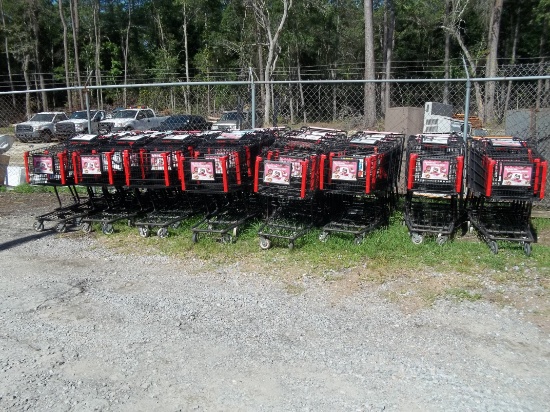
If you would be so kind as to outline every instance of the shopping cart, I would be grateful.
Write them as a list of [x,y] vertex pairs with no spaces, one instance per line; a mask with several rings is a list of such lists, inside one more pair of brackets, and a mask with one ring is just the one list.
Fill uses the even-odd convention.
[[219,240],[225,243],[230,243],[234,241],[240,228],[258,214],[258,209],[255,197],[251,192],[255,164],[253,160],[262,149],[273,143],[278,133],[278,129],[256,129],[230,132],[224,132],[210,137],[197,146],[192,157],[187,158],[180,156],[178,167],[180,174],[181,189],[195,195],[201,195],[210,211],[204,218],[192,227],[192,239],[194,243],[198,242],[201,235],[209,234],[219,236]]
[[322,156],[330,153],[332,145],[339,143],[347,138],[345,133],[339,130],[332,129],[302,128],[303,129],[288,132],[256,158],[254,185],[254,193],[258,193],[265,208],[265,219],[258,231],[261,250],[269,249],[274,239],[286,241],[289,249],[293,249],[297,239],[305,235],[313,226],[322,224],[326,218],[326,209],[320,189],[320,170]]
[[[77,135],[73,140],[43,149],[24,152],[24,159],[26,178],[27,183],[34,185],[48,186],[52,187],[57,199],[59,206],[49,212],[36,217],[32,227],[37,231],[45,230],[45,222],[51,222],[55,223],[54,229],[58,232],[65,232],[70,225],[80,225],[84,216],[101,207],[101,201],[92,190],[87,190],[87,196],[81,196],[76,186],[72,164],[72,152],[82,150],[96,143],[96,135]],[[65,188],[69,191],[71,202],[67,205],[63,205],[59,191],[60,186]]]
[[535,242],[530,223],[533,201],[544,199],[548,166],[547,162],[528,141],[511,137],[489,137],[477,140],[471,139],[469,143],[467,176],[468,196],[468,216],[471,227],[477,231],[481,239],[485,241],[493,253],[497,255],[499,248],[499,241],[519,242],[528,257],[531,253],[531,243]]
[[464,218],[463,189],[463,183],[465,144],[463,139],[455,134],[424,134],[409,137],[407,144],[406,175],[405,222],[407,226],[413,243],[418,244],[422,243],[425,235],[435,235],[437,244],[442,245],[451,237]]
[[326,241],[330,234],[345,234],[353,236],[356,244],[361,244],[366,234],[389,223],[389,217],[397,199],[397,186],[403,149],[404,135],[399,134],[362,131],[355,134],[329,154],[321,156],[321,177],[320,188],[326,195],[326,200],[329,206],[331,221],[324,226],[318,240]]
[[151,206],[149,194],[146,190],[127,186],[127,169],[139,167],[139,150],[145,145],[162,136],[162,132],[146,132],[130,131],[108,134],[99,136],[98,145],[90,146],[88,150],[75,151],[72,153],[75,183],[87,187],[93,187],[100,192],[105,205],[102,209],[88,215],[82,219],[82,230],[87,233],[91,232],[93,223],[100,223],[103,234],[110,234],[114,232],[114,222],[126,220],[129,225],[133,225],[137,216],[150,210]]
[[192,157],[195,148],[203,139],[211,137],[208,133],[194,132],[178,132],[168,131],[151,142],[138,149],[138,163],[132,163],[132,154],[127,151],[123,152],[123,160],[125,165],[126,187],[146,189],[153,210],[137,217],[134,223],[142,237],[148,237],[154,228],[159,237],[164,238],[169,235],[168,228],[177,228],[183,220],[203,211],[203,203],[199,197],[181,190],[180,185],[178,165],[178,159],[186,157]]

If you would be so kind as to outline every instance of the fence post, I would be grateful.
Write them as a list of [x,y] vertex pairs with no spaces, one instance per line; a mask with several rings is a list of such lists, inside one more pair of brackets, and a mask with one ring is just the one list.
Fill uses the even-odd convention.
[[90,111],[89,91],[89,90],[86,84],[84,87],[85,97],[85,101],[87,113],[87,127],[88,133],[92,133]]
[[253,129],[256,127],[256,107],[255,94],[256,96],[255,90],[255,86],[253,73],[251,67],[249,67],[250,80],[251,88],[251,112],[252,110],[251,119],[251,125]]
[[466,77],[466,91],[465,102],[464,115],[463,138],[465,142],[468,136],[469,116],[470,95],[471,85],[470,77],[468,69],[465,60],[464,56],[462,56],[463,64],[465,69]]

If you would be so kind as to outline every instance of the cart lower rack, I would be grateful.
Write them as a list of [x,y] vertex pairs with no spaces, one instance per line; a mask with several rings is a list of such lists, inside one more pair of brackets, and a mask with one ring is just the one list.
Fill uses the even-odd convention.
[[216,205],[215,209],[207,214],[204,218],[192,227],[192,239],[193,243],[197,243],[202,235],[217,235],[222,243],[233,243],[237,236],[240,228],[258,215],[258,211],[255,201],[246,193],[236,193],[231,196],[213,196],[209,198],[203,198],[206,204],[211,204]]
[[361,244],[367,234],[377,229],[388,225],[389,223],[391,204],[387,197],[379,196],[366,197],[362,196],[358,196],[352,197],[348,196],[340,197],[335,196],[332,200],[332,205],[330,214],[333,220],[324,226],[319,237],[319,241],[326,242],[331,234],[340,234],[353,236],[355,244]]
[[148,237],[151,233],[152,229],[156,228],[157,237],[166,238],[169,234],[168,228],[177,229],[183,220],[187,219],[203,211],[204,205],[200,198],[177,190],[171,190],[169,189],[163,190],[158,189],[149,191],[153,210],[138,219],[135,223],[141,237]]
[[105,201],[106,207],[94,213],[91,213],[82,219],[82,230],[86,233],[92,232],[92,223],[100,223],[102,232],[107,235],[114,233],[114,223],[119,221],[126,220],[129,226],[133,226],[137,216],[150,210],[151,206],[148,200],[147,193],[141,193],[138,189],[131,190],[118,187],[103,187],[102,191]]
[[503,202],[497,201],[493,202],[482,198],[476,198],[476,204],[468,211],[468,217],[472,228],[476,229],[481,239],[486,242],[493,254],[497,254],[499,250],[499,241],[515,242],[520,244],[523,248],[525,254],[530,257],[531,251],[531,243],[536,242],[531,229],[530,217],[531,215],[532,203],[528,201]]
[[413,244],[419,244],[423,242],[425,235],[435,235],[437,244],[442,245],[452,236],[462,217],[461,208],[461,200],[456,196],[416,196],[409,192],[405,201],[405,222],[408,228]]

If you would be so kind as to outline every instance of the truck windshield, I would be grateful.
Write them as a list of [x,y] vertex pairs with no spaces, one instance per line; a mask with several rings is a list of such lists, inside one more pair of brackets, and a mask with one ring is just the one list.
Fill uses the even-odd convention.
[[[87,119],[87,112],[85,111],[76,111],[71,114],[70,119]],[[96,112],[97,111],[90,111],[90,118],[93,118]]]
[[138,110],[122,110],[113,115],[113,118],[117,119],[124,118],[135,118],[137,111]]
[[55,116],[55,114],[47,113],[41,113],[34,115],[30,120],[30,121],[39,122],[52,122]]

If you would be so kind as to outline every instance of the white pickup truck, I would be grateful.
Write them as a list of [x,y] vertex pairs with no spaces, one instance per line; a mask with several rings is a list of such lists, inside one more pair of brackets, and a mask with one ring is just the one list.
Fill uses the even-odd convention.
[[55,124],[68,118],[66,114],[62,112],[42,112],[34,115],[31,119],[26,122],[16,124],[15,129],[16,138],[21,142],[25,143],[30,142],[50,142],[55,133]]
[[106,133],[121,131],[138,130],[150,130],[160,125],[167,117],[156,116],[153,110],[137,108],[136,109],[130,108],[132,109],[123,109],[118,111],[110,118],[99,123],[99,133],[105,134]]

